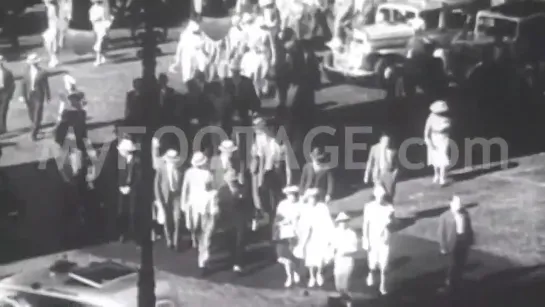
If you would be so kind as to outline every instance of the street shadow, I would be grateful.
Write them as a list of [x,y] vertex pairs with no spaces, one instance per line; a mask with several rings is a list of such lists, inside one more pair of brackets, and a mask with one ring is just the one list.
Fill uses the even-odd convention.
[[[58,68],[58,69],[47,70],[47,76],[49,77],[53,77],[67,73],[67,70],[62,69]],[[24,76],[19,75],[14,77],[16,81],[22,80]]]
[[[87,55],[82,55],[72,60],[64,61],[63,60],[62,65],[74,65],[88,63],[93,62],[96,58],[91,54]],[[127,55],[119,52],[118,54],[114,54],[108,55],[108,60],[115,63],[116,60],[125,56]]]
[[494,172],[501,171],[518,167],[519,163],[512,161],[507,161],[506,163],[502,163],[498,165],[494,166],[486,165],[482,167],[470,170],[462,173],[450,174],[449,177],[451,179],[455,182],[459,182],[466,181]]

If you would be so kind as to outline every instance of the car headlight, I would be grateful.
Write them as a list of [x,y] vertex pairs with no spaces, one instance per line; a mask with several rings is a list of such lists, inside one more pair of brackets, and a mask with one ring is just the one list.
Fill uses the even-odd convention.
[[436,49],[433,53],[433,57],[438,58],[444,58],[445,56],[445,50],[441,48]]

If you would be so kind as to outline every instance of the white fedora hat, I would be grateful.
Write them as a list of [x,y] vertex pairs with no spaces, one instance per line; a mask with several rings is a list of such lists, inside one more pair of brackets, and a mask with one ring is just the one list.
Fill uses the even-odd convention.
[[314,197],[318,195],[320,191],[318,188],[310,188],[306,190],[304,196],[306,197],[304,198],[310,197]]
[[335,220],[335,222],[344,222],[350,220],[350,217],[344,212],[342,212],[338,214]]
[[193,20],[189,20],[189,21],[186,26],[186,30],[194,32],[200,30],[200,26],[197,22]]
[[191,161],[192,166],[193,166],[197,167],[205,165],[207,163],[208,159],[202,152],[198,151],[193,154]]
[[238,150],[238,148],[232,140],[225,140],[223,141],[222,141],[218,148],[221,152],[233,152],[237,150]]
[[117,147],[118,150],[124,152],[131,152],[136,151],[137,148],[136,147],[133,141],[132,141],[128,139],[122,139],[119,143]]
[[285,194],[294,194],[299,192],[299,187],[295,185],[293,185],[285,187],[282,191]]
[[66,74],[63,76],[63,80],[66,85],[76,85],[76,79],[72,76],[68,74]]
[[437,100],[439,101],[436,101],[430,105],[430,111],[433,113],[443,113],[448,111],[449,109],[448,105],[445,101],[441,100]]
[[177,162],[180,161],[180,157],[178,151],[173,149],[168,149],[163,156],[163,158],[167,161],[173,162]]
[[251,14],[246,12],[242,14],[241,21],[244,24],[248,24],[255,20],[255,17]]
[[35,64],[40,62],[41,60],[37,53],[32,53],[27,56],[26,61],[27,64]]

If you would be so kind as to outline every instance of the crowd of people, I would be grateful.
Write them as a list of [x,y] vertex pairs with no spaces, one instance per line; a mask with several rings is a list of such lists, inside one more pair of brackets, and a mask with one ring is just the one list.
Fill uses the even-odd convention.
[[[275,4],[267,1],[255,15],[244,13],[235,18],[226,39],[215,42],[207,41],[197,20],[190,21],[182,33],[172,71],[180,71],[187,92],[182,94],[170,87],[167,74],[161,73],[157,79],[158,118],[161,126],[175,126],[185,133],[188,140],[193,140],[198,130],[208,126],[220,127],[227,138],[213,134],[201,144],[190,143],[188,148],[181,148],[178,142],[167,135],[152,139],[153,167],[155,171],[154,190],[155,238],[163,237],[167,246],[177,252],[186,246],[198,249],[198,266],[204,276],[214,271],[211,256],[215,236],[226,236],[233,272],[243,272],[245,264],[245,252],[253,233],[264,233],[264,240],[275,244],[278,262],[284,266],[286,274],[285,287],[301,282],[304,267],[308,273],[308,287],[324,286],[324,268],[331,263],[334,267],[335,284],[343,300],[350,301],[350,279],[355,268],[354,256],[360,249],[367,250],[369,270],[367,285],[372,286],[378,283],[381,294],[388,293],[388,265],[390,261],[390,240],[395,222],[394,200],[399,168],[398,154],[386,132],[371,149],[362,181],[373,184],[373,200],[364,206],[362,242],[348,224],[350,217],[342,211],[333,220],[330,205],[335,193],[334,175],[323,149],[317,145],[310,153],[310,160],[298,174],[294,164],[303,161],[302,138],[313,125],[314,96],[320,82],[318,63],[308,41],[298,38],[295,31],[274,20]],[[65,150],[65,163],[60,172],[69,186],[66,198],[78,208],[82,217],[88,191],[94,189],[96,166],[92,163],[94,152],[87,137],[86,118],[86,98],[73,76],[65,75],[58,120],[55,130],[55,142]],[[113,226],[116,238],[124,242],[131,240],[138,242],[142,235],[139,231],[139,191],[142,187],[142,166],[138,149],[142,139],[123,134],[118,141],[117,189],[116,216]],[[451,200],[451,212],[441,220],[440,233],[441,252],[453,254],[447,286],[457,286],[472,238],[471,224],[458,196]],[[447,102],[437,101],[431,105],[424,135],[428,149],[428,162],[434,169],[434,183],[447,184],[449,122]],[[27,57],[28,68],[22,82],[20,100],[26,103],[33,126],[32,139],[38,140],[44,105],[52,99],[47,76],[39,65],[40,59],[35,53]],[[131,90],[127,94],[123,126],[143,125],[150,116],[141,105],[147,103],[141,79],[135,79]],[[95,65],[103,64],[105,59],[101,47],[110,22],[99,0],[95,0],[92,9],[92,20],[97,36]],[[57,65],[58,27],[50,24],[45,46],[50,56],[50,66]],[[280,107],[272,120],[262,114],[261,99],[274,89]],[[2,65],[0,97],[9,102],[15,85],[11,73]],[[247,139],[235,130],[235,126],[253,127],[253,136]],[[288,144],[279,140],[276,133],[280,127],[288,129]],[[0,129],[7,131],[4,112]]]

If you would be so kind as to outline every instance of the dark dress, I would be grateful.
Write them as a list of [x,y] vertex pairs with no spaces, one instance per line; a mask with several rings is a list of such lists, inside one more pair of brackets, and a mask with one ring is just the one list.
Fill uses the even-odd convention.
[[301,195],[304,195],[305,191],[311,188],[318,188],[320,191],[318,198],[321,201],[323,201],[326,195],[332,195],[334,186],[334,180],[331,168],[324,167],[318,170],[315,170],[311,161],[304,166],[301,176],[300,185],[299,187]]

